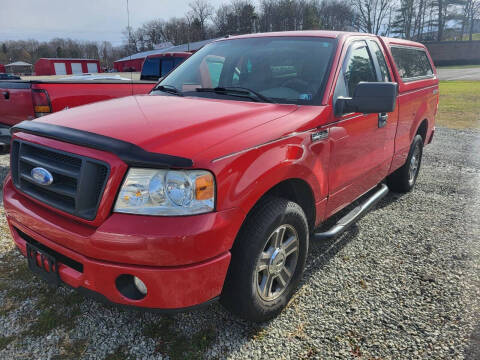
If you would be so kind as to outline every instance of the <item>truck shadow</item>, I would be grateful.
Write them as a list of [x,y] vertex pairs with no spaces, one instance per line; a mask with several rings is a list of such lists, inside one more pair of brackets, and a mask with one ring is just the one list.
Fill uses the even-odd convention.
[[[357,237],[360,231],[361,227],[358,222],[354,224],[342,234],[336,237],[329,239],[320,241],[310,240],[310,249],[309,256],[307,260],[306,270],[301,284],[308,282],[311,276],[315,275],[319,271],[347,245],[351,241]],[[325,221],[316,231],[326,231],[338,222],[344,216],[368,197],[369,192],[345,208]],[[401,198],[404,194],[390,192],[364,215],[367,216],[378,209],[382,209]]]

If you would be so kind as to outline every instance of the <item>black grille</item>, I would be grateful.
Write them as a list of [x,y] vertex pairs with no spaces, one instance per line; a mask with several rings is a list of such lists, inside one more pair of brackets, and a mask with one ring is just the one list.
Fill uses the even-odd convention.
[[[88,220],[92,220],[96,217],[97,211],[109,173],[109,168],[106,163],[78,155],[65,152],[18,140],[14,140],[12,145],[11,158],[11,169],[14,185],[21,191],[44,203],[63,211]],[[33,179],[31,172],[36,167],[44,168],[52,174],[54,181],[49,185],[42,185]]]

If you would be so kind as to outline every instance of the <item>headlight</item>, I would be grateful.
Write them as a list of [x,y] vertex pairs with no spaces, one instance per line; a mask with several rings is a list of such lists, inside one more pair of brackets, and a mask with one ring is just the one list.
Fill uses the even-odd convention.
[[199,214],[213,211],[215,202],[215,183],[213,175],[209,171],[199,170],[163,170],[130,168],[121,189],[113,211],[118,212],[140,214],[169,216]]

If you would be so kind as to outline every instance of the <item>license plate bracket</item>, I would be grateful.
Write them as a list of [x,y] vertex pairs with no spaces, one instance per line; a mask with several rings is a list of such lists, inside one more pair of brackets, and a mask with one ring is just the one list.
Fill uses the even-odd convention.
[[58,271],[58,265],[57,261],[55,257],[41,250],[37,247],[27,242],[26,247],[28,265],[29,269],[34,273],[46,281],[50,286],[54,287],[58,287],[60,283],[60,277]]

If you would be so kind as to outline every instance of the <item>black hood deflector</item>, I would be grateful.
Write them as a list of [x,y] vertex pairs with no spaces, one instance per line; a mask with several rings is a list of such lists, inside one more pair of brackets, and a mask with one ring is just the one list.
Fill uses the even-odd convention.
[[24,121],[12,127],[10,131],[12,135],[16,132],[24,132],[78,145],[113,153],[130,166],[154,168],[188,168],[193,166],[193,161],[190,159],[169,155],[149,152],[134,144],[124,141],[90,132],[62,126],[40,122],[32,121]]

